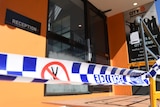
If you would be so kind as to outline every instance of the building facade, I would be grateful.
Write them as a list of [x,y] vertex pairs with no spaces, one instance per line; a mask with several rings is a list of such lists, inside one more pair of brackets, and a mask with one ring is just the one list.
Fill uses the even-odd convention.
[[[73,60],[91,63],[95,63],[121,67],[128,68],[129,66],[128,54],[126,36],[123,13],[118,14],[107,18],[103,13],[90,3],[86,0],[29,0],[25,1],[21,0],[0,0],[0,52],[12,53],[19,54],[35,56],[55,58],[69,60]],[[47,101],[63,99],[74,99],[75,97],[71,96],[63,96],[65,94],[83,94],[76,97],[89,98],[96,95],[100,96],[104,96],[109,94],[114,95],[132,95],[132,86],[105,86],[107,87],[100,86],[96,87],[90,86],[79,86],[81,87],[73,86],[61,86],[59,85],[51,87],[43,84],[29,83],[31,84],[21,83],[13,83],[4,81],[0,81],[0,95],[1,93],[0,101],[1,99],[0,105],[2,106],[9,107],[13,105],[17,107],[25,106],[34,107],[49,107],[53,105],[46,105],[41,102]],[[55,96],[55,92],[59,90],[61,90],[60,94],[61,96]],[[71,89],[68,91],[63,91],[67,87]],[[52,97],[45,96],[45,95],[52,95]],[[52,93],[50,94],[50,90],[47,89],[51,89]],[[55,91],[53,87],[57,87]],[[26,104],[26,101],[31,102]],[[83,90],[81,93],[79,89]],[[95,92],[102,92],[100,93],[93,93]],[[90,93],[88,94],[84,94],[85,93]]]

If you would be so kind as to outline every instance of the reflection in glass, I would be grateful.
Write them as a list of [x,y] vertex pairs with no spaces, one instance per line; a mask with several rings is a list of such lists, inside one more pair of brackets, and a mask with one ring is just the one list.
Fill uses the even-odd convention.
[[82,1],[80,0],[49,0],[49,5],[48,24],[48,31],[53,33],[54,36],[58,36],[62,37],[62,38],[51,40],[49,38],[48,43],[48,51],[49,57],[64,59],[68,59],[67,57],[71,57],[69,59],[72,60],[85,61],[86,51],[84,48],[86,44],[85,34],[84,27],[84,5]]
[[[80,0],[49,0],[48,25],[47,44],[47,57],[58,59],[70,60],[75,61],[85,61],[86,54],[86,50],[85,48],[86,44],[84,26],[84,5],[82,1]],[[61,84],[55,85],[47,84],[46,87],[45,94],[48,95],[52,95],[71,94],[76,94],[89,93],[88,89],[88,85],[59,85]]]
[[82,49],[75,47],[71,45],[65,44],[65,43],[54,40],[49,39],[48,42],[48,47],[47,47],[49,51],[48,56],[49,57],[58,59],[62,59],[76,61],[83,61],[85,60],[85,56],[86,52]]
[[49,0],[49,7],[48,24],[48,31],[50,31],[65,37],[71,39],[75,40],[76,41],[81,43],[85,43],[84,24],[84,9],[83,2],[80,0]]

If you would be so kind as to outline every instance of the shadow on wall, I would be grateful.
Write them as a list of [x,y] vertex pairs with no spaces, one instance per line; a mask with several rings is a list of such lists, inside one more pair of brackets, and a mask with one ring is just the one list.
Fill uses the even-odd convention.
[[48,3],[47,1],[39,0],[37,3],[37,0],[29,0],[26,2],[27,1],[17,0],[13,0],[15,1],[9,0],[0,0],[0,25],[4,26],[4,25],[11,29],[19,28],[32,33],[44,36],[44,37],[46,36],[47,20],[47,10]]
[[5,0],[1,0],[0,3],[0,8],[1,6],[0,11],[0,26],[6,26],[11,29],[15,29],[15,27],[8,25],[5,24],[5,20],[6,12],[7,2],[6,4]]
[[23,30],[36,34],[40,35],[41,29],[41,23],[25,16],[21,15],[21,14],[14,11],[10,9],[6,9],[5,18],[3,17],[2,21],[3,21],[2,23],[7,25],[9,28],[14,29],[16,27]]

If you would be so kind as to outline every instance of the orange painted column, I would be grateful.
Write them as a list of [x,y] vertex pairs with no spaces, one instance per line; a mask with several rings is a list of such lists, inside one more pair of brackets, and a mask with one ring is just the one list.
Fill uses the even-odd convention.
[[[114,16],[110,17],[107,19],[108,29],[109,46],[110,52],[110,56],[111,66],[115,66],[124,68],[128,68],[129,61],[128,60],[128,55],[127,46],[126,35],[125,31],[124,20],[123,13],[119,13],[121,14],[118,14]],[[130,86],[113,86],[113,91],[115,95],[131,95],[132,93],[132,87]]]

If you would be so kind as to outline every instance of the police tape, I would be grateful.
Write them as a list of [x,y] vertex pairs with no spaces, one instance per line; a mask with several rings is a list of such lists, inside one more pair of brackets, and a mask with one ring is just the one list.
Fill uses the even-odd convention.
[[155,78],[159,70],[160,66],[160,59],[158,59],[154,65],[152,67],[149,72],[139,70],[131,69],[121,68],[110,66],[91,63],[80,62],[74,61],[60,60],[58,59],[46,58],[31,56],[22,55],[5,53],[0,53],[0,80],[7,80],[17,82],[38,82],[48,84],[81,84],[102,85],[122,85],[143,86],[147,86],[150,84],[149,79],[150,77]]

